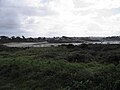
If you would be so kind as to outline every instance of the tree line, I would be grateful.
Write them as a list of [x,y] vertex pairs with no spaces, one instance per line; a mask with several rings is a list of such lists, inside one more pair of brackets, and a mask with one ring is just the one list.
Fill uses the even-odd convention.
[[0,43],[4,43],[15,42],[41,42],[46,41],[46,38],[44,37],[40,37],[36,38],[28,37],[28,38],[24,36],[21,37],[17,36],[7,37],[9,36],[0,36]]

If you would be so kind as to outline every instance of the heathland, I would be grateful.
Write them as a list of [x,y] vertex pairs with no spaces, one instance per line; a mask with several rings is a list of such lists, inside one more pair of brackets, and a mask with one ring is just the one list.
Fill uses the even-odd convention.
[[74,45],[71,44],[67,45],[61,45],[54,47],[35,47],[37,48],[29,47],[18,48],[16,47],[8,47],[1,45],[0,46],[0,90],[119,90],[120,88],[120,45],[114,44],[115,45],[107,44],[88,44]]

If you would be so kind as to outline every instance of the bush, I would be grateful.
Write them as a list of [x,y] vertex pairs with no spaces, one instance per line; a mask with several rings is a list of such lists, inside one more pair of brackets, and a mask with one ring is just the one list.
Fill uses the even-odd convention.
[[113,90],[119,90],[120,88],[120,80],[117,80],[114,85],[114,86]]
[[102,62],[105,63],[112,63],[116,65],[118,65],[120,61],[120,52],[109,52],[105,53],[101,53],[99,56]]
[[73,52],[71,53],[67,56],[67,60],[70,62],[79,62],[77,63],[82,62],[87,63],[93,61],[94,59],[95,58],[91,55],[87,53],[77,52]]

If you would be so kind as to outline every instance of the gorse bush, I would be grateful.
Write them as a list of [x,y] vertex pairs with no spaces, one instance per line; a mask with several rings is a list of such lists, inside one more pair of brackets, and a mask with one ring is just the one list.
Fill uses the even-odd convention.
[[93,59],[94,61],[94,57],[88,53],[77,52],[73,52],[71,53],[67,56],[67,60],[70,62],[75,62],[79,63],[80,62],[87,63],[92,61]]

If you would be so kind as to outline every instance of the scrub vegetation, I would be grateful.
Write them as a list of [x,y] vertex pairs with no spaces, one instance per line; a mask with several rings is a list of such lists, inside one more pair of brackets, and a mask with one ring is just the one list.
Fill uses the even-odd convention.
[[119,90],[120,88],[120,45],[112,45],[106,44],[108,45],[94,44],[84,44],[77,46],[71,44],[69,45],[62,45],[55,47],[51,47],[31,48],[15,48],[3,46],[1,44],[0,49],[0,90]]

